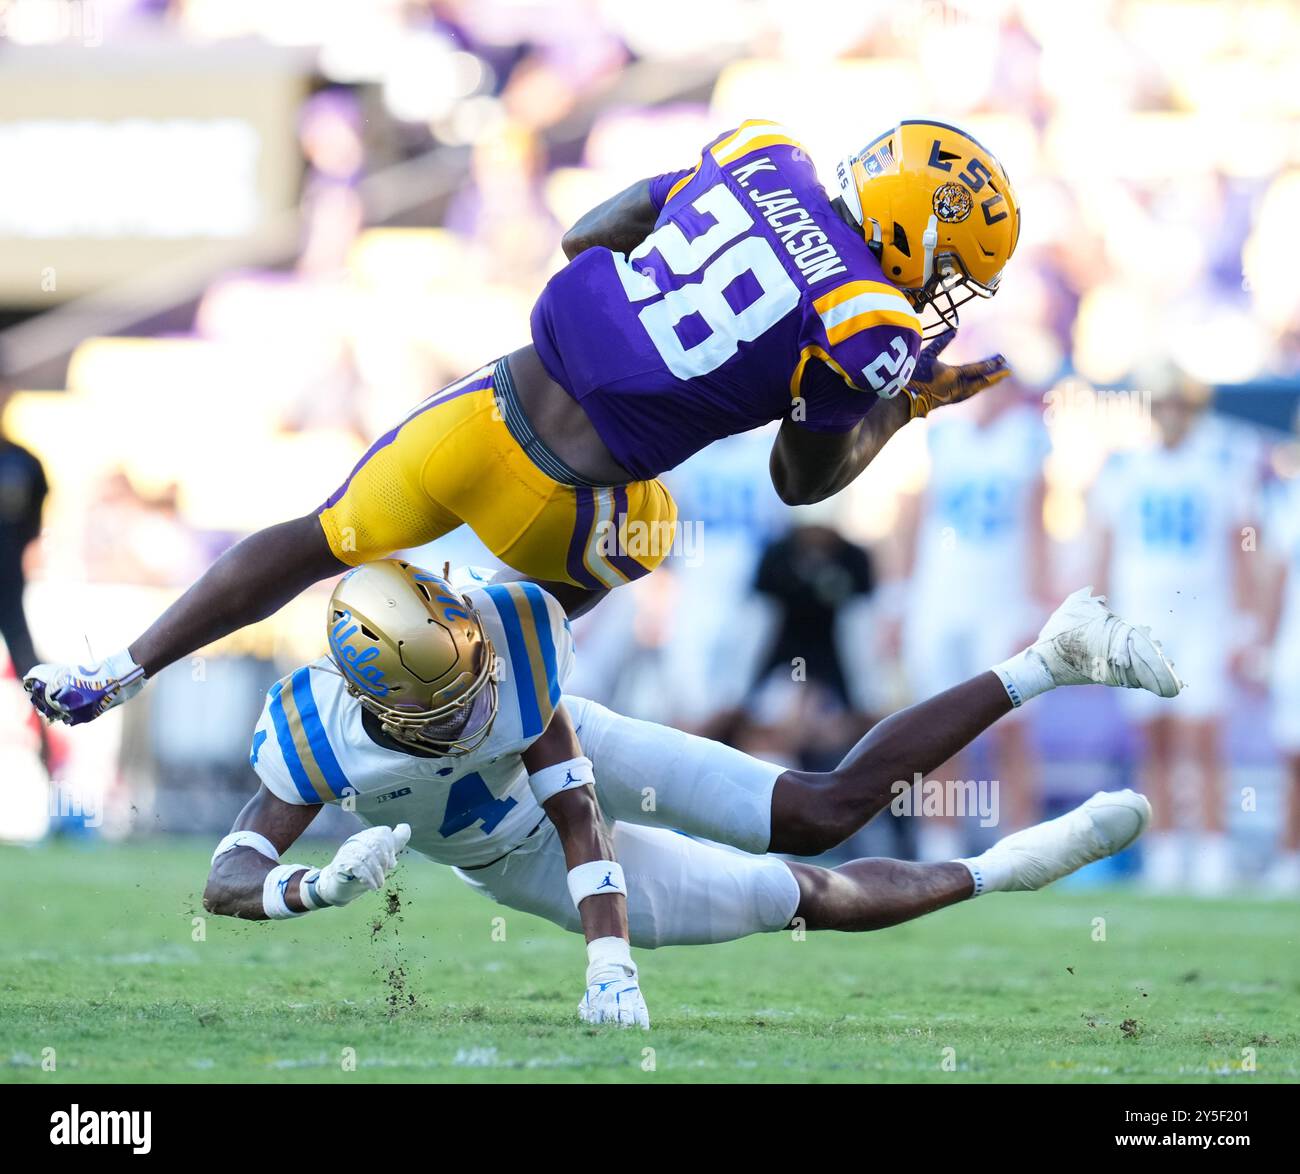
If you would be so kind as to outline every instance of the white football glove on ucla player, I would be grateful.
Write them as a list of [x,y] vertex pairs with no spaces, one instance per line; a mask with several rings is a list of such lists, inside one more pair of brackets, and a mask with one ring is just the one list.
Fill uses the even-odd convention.
[[587,1023],[600,1024],[610,1023],[622,1027],[639,1026],[648,1030],[650,1026],[647,1006],[639,986],[637,967],[631,960],[629,945],[623,938],[605,936],[588,943],[587,989],[579,1008],[580,1018]]
[[397,856],[405,847],[411,836],[410,824],[402,823],[393,827],[379,826],[368,828],[348,838],[339,848],[333,860],[321,870],[309,872],[299,887],[305,904],[310,908],[345,905],[364,893],[382,888],[388,875],[395,869]]

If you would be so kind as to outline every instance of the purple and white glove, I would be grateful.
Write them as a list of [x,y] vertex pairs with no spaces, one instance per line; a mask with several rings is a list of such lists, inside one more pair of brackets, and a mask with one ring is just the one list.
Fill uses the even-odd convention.
[[24,676],[23,683],[34,707],[48,720],[73,725],[89,722],[111,708],[135,696],[144,686],[144,669],[134,662],[125,648],[97,665],[41,664],[35,666]]

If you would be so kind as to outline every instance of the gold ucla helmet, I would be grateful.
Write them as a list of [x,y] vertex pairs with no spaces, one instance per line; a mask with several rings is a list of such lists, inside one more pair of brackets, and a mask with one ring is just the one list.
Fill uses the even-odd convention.
[[398,559],[386,559],[360,565],[341,578],[330,598],[328,613],[329,652],[351,695],[380,719],[385,733],[404,743],[451,755],[466,753],[481,744],[489,734],[498,709],[496,655],[476,609],[443,578]]
[[926,322],[926,338],[958,325],[958,307],[976,296],[991,297],[997,290],[1003,269],[1015,250],[1020,230],[1020,206],[1004,167],[987,149],[965,132],[944,123],[921,120],[903,121],[837,165],[839,194],[879,259],[885,276],[904,291],[918,313],[931,305],[938,317]]

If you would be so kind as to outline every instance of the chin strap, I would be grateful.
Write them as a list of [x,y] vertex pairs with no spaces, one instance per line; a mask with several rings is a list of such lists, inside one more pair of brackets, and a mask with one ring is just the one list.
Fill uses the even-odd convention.
[[882,231],[879,222],[872,218],[870,221],[872,231],[870,240],[868,243],[869,248],[879,262],[882,255],[883,247],[883,240]]
[[928,220],[922,241],[924,251],[922,288],[927,288],[934,272],[934,255],[938,245],[937,216],[932,213]]

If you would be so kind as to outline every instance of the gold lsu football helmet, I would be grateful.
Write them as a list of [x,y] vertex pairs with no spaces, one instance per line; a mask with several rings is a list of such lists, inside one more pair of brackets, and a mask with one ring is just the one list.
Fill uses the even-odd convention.
[[398,559],[385,559],[357,566],[340,580],[329,599],[328,642],[331,657],[353,698],[380,719],[384,733],[403,743],[452,757],[476,749],[489,736],[498,708],[497,657],[477,610],[444,578]]
[[970,135],[945,123],[908,119],[840,162],[836,171],[840,195],[879,260],[886,278],[901,288],[919,314],[929,305],[937,316],[926,323],[925,338],[958,326],[958,307],[976,296],[991,297],[996,293],[1004,267],[1014,253],[1020,230],[1020,205],[1005,170],[997,158]]

